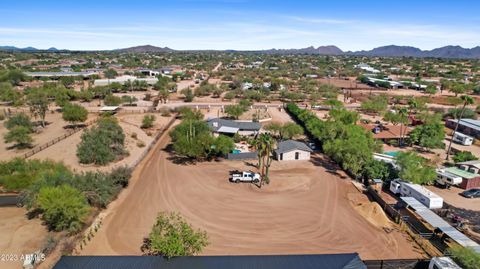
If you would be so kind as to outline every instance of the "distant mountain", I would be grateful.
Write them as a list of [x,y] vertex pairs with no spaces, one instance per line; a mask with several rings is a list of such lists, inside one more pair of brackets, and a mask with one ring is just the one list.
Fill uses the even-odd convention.
[[39,50],[33,47],[20,48],[13,46],[0,46],[0,50],[7,51],[37,51]]
[[132,53],[136,53],[155,52],[170,52],[174,51],[174,50],[167,47],[161,48],[163,47],[158,47],[150,45],[141,45],[143,46],[138,46],[120,49],[115,50],[115,51]]
[[45,49],[38,49],[34,47],[29,47],[21,48],[13,46],[0,46],[0,51],[14,51],[29,52],[48,51],[52,52],[67,51],[65,50],[59,50],[54,47],[44,50]]
[[[187,50],[193,52],[213,52],[217,51],[230,52],[247,52],[263,54],[304,54],[327,55],[345,55],[368,56],[395,57],[424,57],[447,58],[461,58],[480,59],[480,46],[475,47],[470,49],[459,46],[447,46],[430,50],[422,50],[416,47],[391,45],[378,47],[371,50],[353,51],[344,52],[339,48],[333,45],[321,46],[316,48],[312,46],[298,49],[274,49],[249,51],[227,50]],[[177,50],[166,47],[158,47],[150,45],[137,46],[113,50],[111,51],[133,53],[158,52],[173,52]],[[0,46],[0,50],[6,51],[43,52],[69,52],[69,50],[60,50],[53,47],[46,50],[32,47],[20,48],[13,46]]]
[[424,57],[447,58],[480,58],[480,47],[478,46],[470,49],[459,46],[447,46],[430,50],[421,50],[417,48],[408,46],[402,46],[390,45],[388,46],[384,46],[372,49],[373,50],[366,51],[346,52],[345,54],[349,55],[370,56],[393,57]]
[[258,51],[258,52],[270,54],[310,54],[331,55],[339,55],[343,54],[343,51],[337,47],[332,45],[328,45],[330,46],[321,46],[317,48],[316,48],[312,46],[306,48],[296,49],[275,49]]

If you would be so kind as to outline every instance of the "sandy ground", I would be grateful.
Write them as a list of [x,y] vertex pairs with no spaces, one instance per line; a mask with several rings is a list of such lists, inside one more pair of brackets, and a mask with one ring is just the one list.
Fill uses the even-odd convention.
[[[272,183],[260,189],[250,184],[235,184],[227,182],[228,171],[235,169],[255,169],[245,163],[228,161],[201,163],[194,165],[175,164],[171,159],[171,155],[164,150],[170,140],[165,134],[159,142],[157,146],[137,169],[130,185],[108,209],[102,226],[91,242],[82,250],[81,255],[139,255],[143,237],[148,234],[154,222],[155,216],[161,211],[179,211],[194,227],[206,230],[209,236],[210,245],[203,251],[201,255],[283,254],[359,252],[363,259],[398,258],[414,258],[422,256],[412,245],[405,235],[396,230],[386,233],[382,226],[389,221],[383,218],[375,224],[360,215],[361,210],[355,209],[359,202],[368,204],[368,200],[353,187],[349,179],[341,179],[335,172],[326,170],[322,165],[324,161],[317,155],[312,162],[308,161],[274,163],[271,172]],[[355,200],[348,196],[357,195]],[[369,212],[370,216],[379,214]]]
[[[46,143],[54,138],[59,137],[68,132],[70,130],[63,128],[69,124],[63,120],[61,113],[48,113],[46,116],[46,121],[49,123],[46,128],[42,129],[39,133],[34,133],[32,137],[34,141],[33,144],[34,147]],[[13,145],[13,143],[5,144],[3,138],[4,134],[8,132],[4,125],[4,120],[0,124],[0,160],[8,160],[14,157],[20,156],[22,154],[29,151],[31,149],[24,149],[20,150],[14,149],[7,150],[7,147]],[[88,121],[95,117],[95,115],[89,115]]]
[[[156,113],[156,119],[154,127],[147,131],[140,128],[141,122],[145,114],[120,114],[116,117],[120,120],[120,125],[124,131],[125,135],[125,142],[126,148],[129,152],[129,155],[121,160],[105,166],[85,165],[80,164],[76,155],[76,149],[81,140],[81,131],[64,140],[30,157],[32,159],[51,159],[55,161],[62,161],[71,168],[76,171],[92,171],[97,170],[104,171],[108,171],[115,167],[126,165],[130,165],[136,161],[145,150],[149,143],[153,142],[153,135],[160,129],[166,125],[170,119],[170,117],[162,117]],[[141,140],[145,145],[145,147],[140,147],[136,145]],[[132,138],[133,133],[137,133],[137,139]],[[146,132],[151,132],[152,136],[148,136]]]
[[446,189],[434,186],[425,186],[429,189],[443,198],[445,202],[450,204],[456,207],[471,210],[480,211],[480,199],[472,199],[466,198],[460,195],[461,192],[466,191],[463,189],[455,187],[451,187],[450,189]]
[[[11,207],[0,207],[0,214],[1,218],[0,225],[0,255],[8,254],[17,255],[20,260],[20,255],[30,254],[39,250],[43,247],[48,233],[45,227],[41,224],[41,220],[37,218],[30,220],[29,221],[25,215],[27,211],[23,208]],[[15,268],[22,268],[23,262],[3,261],[0,260],[0,268],[4,269]]]

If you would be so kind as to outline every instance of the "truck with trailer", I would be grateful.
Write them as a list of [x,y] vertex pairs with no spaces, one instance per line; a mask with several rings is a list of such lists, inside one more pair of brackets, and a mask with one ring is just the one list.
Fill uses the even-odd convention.
[[434,193],[422,186],[417,184],[410,183],[400,179],[396,179],[391,181],[390,186],[390,191],[395,194],[399,194],[401,196],[408,197],[412,197],[416,199],[428,208],[433,209],[442,208],[443,204],[443,198]]
[[260,174],[251,172],[252,171],[234,171],[232,172],[231,172],[229,180],[231,182],[237,183],[244,182],[256,183],[260,182]]
[[456,175],[448,172],[443,169],[437,169],[436,172],[437,176],[435,180],[435,184],[445,188],[449,188],[453,185],[457,185],[461,184],[463,180],[462,177]]

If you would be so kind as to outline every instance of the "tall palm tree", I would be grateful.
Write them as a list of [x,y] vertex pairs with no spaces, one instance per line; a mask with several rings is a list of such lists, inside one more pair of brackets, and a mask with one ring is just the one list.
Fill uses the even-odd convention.
[[398,120],[400,123],[400,146],[404,145],[403,144],[404,132],[406,132],[406,130],[404,130],[404,126],[408,121],[408,113],[407,109],[402,107],[402,108],[399,109],[397,113],[398,113]]
[[275,140],[270,134],[265,134],[260,134],[254,141],[253,144],[257,151],[258,161],[258,168],[261,174],[260,188],[265,180],[269,184],[269,168],[271,164],[272,158],[272,154],[276,145]]
[[475,104],[474,103],[474,99],[471,97],[467,95],[464,95],[459,98],[463,101],[463,104],[462,109],[458,118],[457,121],[455,128],[452,134],[452,138],[450,140],[449,145],[447,149],[446,160],[450,159],[449,158],[452,142],[459,125],[459,123],[461,119],[462,118],[467,105]]

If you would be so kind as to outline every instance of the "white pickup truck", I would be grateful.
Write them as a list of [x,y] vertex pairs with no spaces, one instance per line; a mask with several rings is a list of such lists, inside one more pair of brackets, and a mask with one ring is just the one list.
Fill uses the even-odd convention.
[[229,180],[231,182],[239,183],[242,182],[251,182],[256,183],[260,181],[260,174],[251,172],[250,171],[248,172],[242,171],[244,172],[239,171],[235,171],[231,173]]

